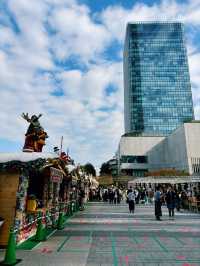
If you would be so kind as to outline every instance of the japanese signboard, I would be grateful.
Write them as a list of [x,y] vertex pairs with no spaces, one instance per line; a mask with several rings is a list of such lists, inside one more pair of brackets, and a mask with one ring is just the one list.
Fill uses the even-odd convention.
[[56,183],[60,183],[62,182],[63,174],[60,170],[53,167],[50,167],[50,177],[52,182]]

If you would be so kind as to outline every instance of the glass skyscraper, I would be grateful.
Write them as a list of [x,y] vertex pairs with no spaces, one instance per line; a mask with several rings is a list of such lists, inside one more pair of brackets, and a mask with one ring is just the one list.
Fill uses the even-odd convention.
[[124,98],[125,120],[125,133],[134,133],[134,135],[146,136],[165,136],[169,134],[185,121],[193,120],[194,118],[192,97],[186,49],[184,39],[184,31],[182,23],[154,22],[141,23],[129,23],[127,26],[124,53]]

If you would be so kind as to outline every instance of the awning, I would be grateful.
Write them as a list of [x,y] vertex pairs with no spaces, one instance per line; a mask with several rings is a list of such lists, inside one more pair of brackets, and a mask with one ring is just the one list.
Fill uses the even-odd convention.
[[167,183],[171,184],[186,183],[200,183],[200,176],[169,176],[171,177],[166,176],[160,177],[162,176],[151,176],[147,177],[137,178],[128,182],[129,186],[132,184],[140,183],[143,184],[150,184],[148,183],[155,184],[162,184]]

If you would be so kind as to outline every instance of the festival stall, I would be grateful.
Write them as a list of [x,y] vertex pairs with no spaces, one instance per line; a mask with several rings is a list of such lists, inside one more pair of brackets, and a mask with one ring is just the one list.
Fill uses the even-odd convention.
[[[18,230],[21,228],[24,228],[17,235],[17,242],[20,242],[29,237],[30,235],[35,233],[36,228],[31,228],[28,226],[26,231],[26,225],[30,224],[37,214],[36,209],[40,209],[43,207],[40,203],[41,198],[43,194],[44,182],[43,174],[40,170],[43,165],[47,162],[48,158],[54,158],[56,154],[48,153],[50,154],[36,153],[25,153],[21,152],[21,153],[4,154],[0,154],[0,216],[4,219],[4,223],[0,229],[0,245],[5,246],[7,243],[10,226],[14,226],[14,228]],[[36,205],[36,199],[39,204]]]

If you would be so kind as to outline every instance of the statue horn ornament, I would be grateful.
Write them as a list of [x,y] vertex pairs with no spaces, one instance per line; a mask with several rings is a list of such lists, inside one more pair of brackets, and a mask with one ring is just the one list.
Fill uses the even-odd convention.
[[39,116],[33,115],[32,114],[31,119],[28,114],[29,113],[22,113],[22,118],[26,120],[30,124],[25,135],[25,141],[23,149],[23,152],[42,152],[42,149],[45,144],[45,141],[48,136],[46,132],[45,132],[43,128],[40,124],[39,119],[42,115],[42,114],[37,115]]

